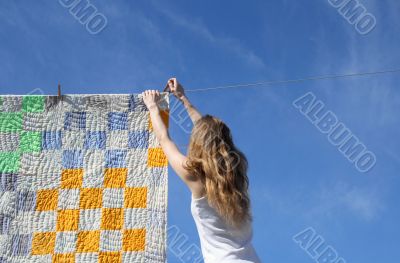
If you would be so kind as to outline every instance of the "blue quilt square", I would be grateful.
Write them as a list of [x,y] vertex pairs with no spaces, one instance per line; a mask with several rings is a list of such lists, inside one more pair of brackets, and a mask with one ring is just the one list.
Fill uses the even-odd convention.
[[62,163],[63,167],[64,168],[68,169],[81,168],[83,167],[83,152],[80,150],[64,150],[63,153]]
[[86,112],[66,112],[64,122],[64,129],[67,130],[74,130],[85,129],[86,127]]
[[125,150],[110,150],[106,151],[106,168],[122,168],[126,167],[126,159],[127,151]]
[[46,131],[42,133],[42,149],[45,150],[53,150],[60,149],[62,145],[62,138],[61,131]]
[[148,148],[149,140],[149,132],[147,131],[130,131],[128,135],[128,147],[131,148]]
[[36,202],[36,194],[34,191],[22,190],[20,191],[18,191],[17,194],[16,207],[18,211],[33,211],[35,210]]
[[108,115],[108,126],[109,130],[127,130],[128,128],[128,113],[126,112],[110,112]]
[[11,223],[13,220],[13,218],[7,215],[0,214],[0,234],[8,234],[8,233],[10,229]]
[[84,144],[84,148],[87,149],[105,149],[106,145],[106,132],[104,131],[88,131],[86,134]]
[[13,234],[11,240],[11,255],[16,256],[25,256],[29,255],[31,251],[32,235],[30,234]]
[[143,101],[143,99],[139,98],[138,95],[132,95],[130,96],[129,105],[129,111],[147,111],[147,108]]
[[16,188],[17,175],[15,174],[0,173],[0,191],[14,191]]

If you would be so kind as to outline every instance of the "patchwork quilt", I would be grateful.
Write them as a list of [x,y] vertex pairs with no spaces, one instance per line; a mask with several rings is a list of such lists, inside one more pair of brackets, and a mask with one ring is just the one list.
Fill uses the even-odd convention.
[[[123,95],[80,95],[48,96],[0,96],[0,262],[166,262],[167,167],[168,162],[153,131],[149,113],[139,94]],[[161,93],[160,107],[164,123],[168,126],[169,101],[167,93]]]

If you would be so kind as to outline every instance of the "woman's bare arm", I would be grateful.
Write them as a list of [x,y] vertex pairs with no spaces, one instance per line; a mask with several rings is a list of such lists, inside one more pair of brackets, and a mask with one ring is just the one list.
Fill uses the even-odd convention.
[[157,102],[159,98],[159,92],[155,90],[147,90],[142,93],[143,99],[146,105],[149,110],[152,123],[153,130],[170,164],[175,171],[182,180],[191,188],[193,182],[193,178],[191,176],[183,166],[188,158],[180,152],[176,145],[171,139],[169,135],[168,130],[161,117]]
[[188,113],[188,114],[192,121],[194,123],[203,116],[201,114],[189,100],[185,93],[182,85],[178,82],[176,78],[170,78],[167,83],[167,87],[174,95],[178,100],[182,102]]

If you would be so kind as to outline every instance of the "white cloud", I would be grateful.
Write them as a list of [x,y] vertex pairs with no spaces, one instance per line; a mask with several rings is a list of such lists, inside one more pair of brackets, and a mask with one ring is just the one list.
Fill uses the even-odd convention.
[[329,186],[325,185],[317,192],[316,197],[317,204],[311,214],[318,215],[336,215],[345,211],[346,211],[355,216],[366,221],[370,221],[377,218],[384,207],[383,206],[379,192],[371,186],[369,187],[362,187],[346,184],[348,183],[339,182],[334,185]]
[[325,183],[316,189],[308,187],[305,185],[298,185],[290,190],[290,194],[282,190],[273,188],[263,187],[261,192],[256,192],[256,196],[262,197],[262,200],[257,199],[257,202],[263,202],[266,206],[271,208],[275,213],[286,214],[289,216],[295,216],[303,219],[309,222],[322,222],[325,220],[339,220],[344,217],[353,217],[355,221],[360,220],[368,223],[377,220],[385,208],[382,198],[382,191],[380,191],[374,186],[357,186],[342,182],[338,182],[333,184],[329,184]]
[[158,2],[152,1],[154,6],[158,11],[177,25],[187,30],[200,37],[219,48],[230,52],[245,62],[250,66],[261,69],[265,69],[265,65],[262,58],[258,57],[253,51],[245,47],[239,39],[231,37],[225,36],[220,36],[215,34],[205,25],[201,19],[197,18],[187,18],[182,14],[177,12],[177,10],[172,11],[164,5],[162,5]]

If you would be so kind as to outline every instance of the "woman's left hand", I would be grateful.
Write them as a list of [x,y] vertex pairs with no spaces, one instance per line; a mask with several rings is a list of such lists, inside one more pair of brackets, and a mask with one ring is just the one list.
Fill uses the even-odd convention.
[[142,93],[143,100],[148,109],[150,110],[151,108],[158,107],[157,103],[160,97],[160,94],[158,90],[147,90],[143,92]]

